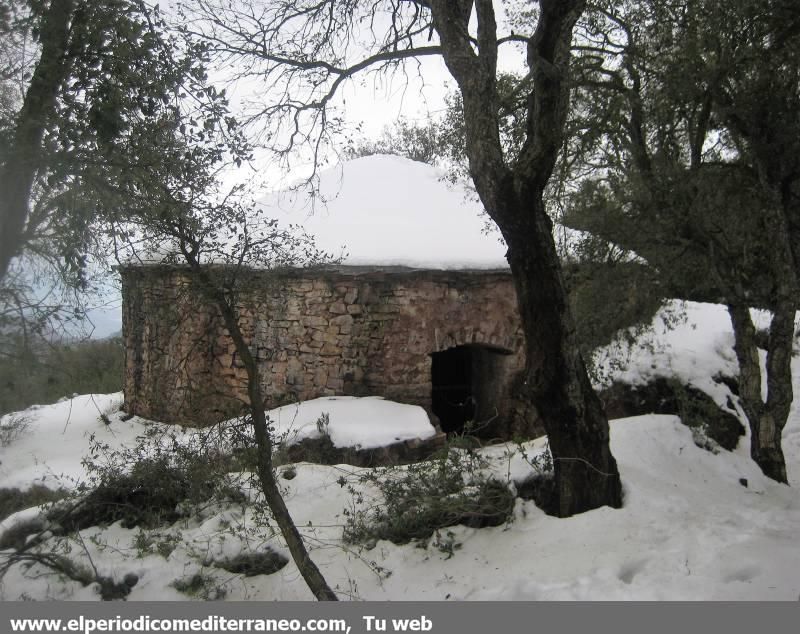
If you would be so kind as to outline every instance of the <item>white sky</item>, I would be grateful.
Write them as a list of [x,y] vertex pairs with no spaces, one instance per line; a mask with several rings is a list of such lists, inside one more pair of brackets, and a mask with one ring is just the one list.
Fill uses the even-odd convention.
[[[390,126],[403,116],[406,120],[422,122],[444,110],[446,95],[458,88],[440,56],[424,56],[417,59],[407,60],[399,70],[392,74],[377,73],[365,71],[344,82],[331,102],[331,107],[343,117],[356,138],[377,138],[386,126]],[[312,167],[297,156],[292,158],[288,173],[274,165],[271,157],[264,153],[258,153],[258,158],[250,168],[244,168],[230,177],[230,181],[252,183],[254,177],[260,178],[268,190],[280,189],[297,179],[306,177]],[[500,49],[498,67],[502,72],[525,73],[525,49],[518,43],[505,43]],[[255,95],[269,94],[256,77],[240,81],[229,90],[235,111]],[[502,36],[508,32],[503,4],[496,1],[498,35]],[[219,69],[220,83],[224,84],[227,69]],[[476,23],[473,15],[471,30],[475,31]],[[425,44],[436,44],[435,33],[433,39]]]
[[483,208],[468,189],[443,181],[444,173],[434,167],[397,156],[377,155],[356,159],[320,172],[319,193],[321,200],[313,208],[311,199],[303,189],[296,193],[271,195],[262,200],[266,216],[277,218],[287,224],[300,224],[315,237],[316,246],[336,256],[344,255],[344,263],[356,265],[402,265],[420,268],[450,269],[455,268],[506,268],[505,248],[496,234],[486,235]]

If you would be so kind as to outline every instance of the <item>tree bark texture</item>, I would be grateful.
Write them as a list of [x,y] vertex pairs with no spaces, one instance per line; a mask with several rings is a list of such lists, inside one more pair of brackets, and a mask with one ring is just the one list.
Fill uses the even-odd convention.
[[0,281],[6,276],[11,259],[20,253],[22,239],[29,213],[31,195],[34,181],[43,164],[43,152],[42,143],[45,132],[55,113],[58,94],[68,75],[69,63],[67,52],[71,24],[75,5],[74,0],[52,0],[43,19],[41,30],[41,55],[33,74],[17,119],[15,131],[9,148],[0,167]]
[[223,291],[197,262],[191,264],[197,280],[202,284],[204,291],[220,312],[224,323],[234,343],[238,356],[246,369],[249,405],[256,442],[258,462],[258,476],[266,501],[291,553],[293,559],[301,575],[316,598],[321,601],[337,601],[338,597],[330,587],[319,569],[310,557],[300,534],[283,499],[275,476],[272,459],[272,441],[270,436],[261,387],[258,365],[242,335],[236,312]]
[[786,467],[781,441],[782,432],[787,420],[793,397],[791,364],[795,309],[792,305],[775,311],[771,322],[766,364],[767,384],[767,398],[765,402],[762,396],[762,376],[758,348],[756,344],[756,331],[748,307],[739,304],[728,306],[735,337],[735,350],[740,369],[739,386],[741,403],[749,422],[751,433],[751,456],[766,476],[779,482],[788,483]]
[[569,97],[568,74],[572,29],[585,4],[580,0],[541,0],[539,22],[528,47],[528,61],[534,85],[529,96],[527,138],[518,158],[509,166],[500,143],[496,80],[497,44],[495,19],[491,0],[474,1],[478,24],[476,51],[467,33],[473,4],[472,0],[431,0],[430,5],[435,27],[440,37],[445,63],[458,84],[463,98],[467,153],[471,176],[485,208],[500,229],[508,247],[507,256],[515,282],[526,343],[527,366],[525,388],[547,431],[555,466],[558,515],[568,516],[605,505],[621,507],[621,486],[617,466],[610,449],[608,422],[599,399],[593,390],[580,355],[549,218],[542,198],[553,169],[563,140]]
[[574,323],[569,307],[548,216],[542,210],[524,231],[504,233],[509,249],[508,258],[516,285],[526,342],[526,383],[537,411],[546,427],[553,457],[558,496],[558,515],[565,516],[604,505],[621,507],[621,486],[617,466],[609,445],[609,426],[601,402],[592,388],[578,348]]
[[756,156],[764,190],[772,197],[763,212],[764,229],[770,246],[768,252],[774,284],[774,291],[766,364],[767,397],[765,402],[761,393],[761,370],[755,340],[755,331],[748,308],[741,304],[728,307],[735,335],[735,350],[740,367],[742,404],[749,421],[751,430],[751,456],[765,475],[776,481],[788,484],[786,465],[782,449],[782,432],[788,418],[793,398],[791,364],[795,317],[800,287],[794,241],[791,231],[795,208],[781,196],[779,186],[770,180],[765,161]]

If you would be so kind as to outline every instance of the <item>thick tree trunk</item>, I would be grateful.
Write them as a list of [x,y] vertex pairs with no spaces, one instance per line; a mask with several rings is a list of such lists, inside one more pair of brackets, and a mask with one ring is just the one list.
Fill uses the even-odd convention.
[[554,461],[557,498],[555,502],[559,516],[566,517],[605,505],[617,508],[622,504],[621,484],[616,462],[609,447],[609,426],[601,402],[593,390],[577,345],[574,325],[559,265],[550,223],[540,200],[530,226],[522,230],[504,232],[509,249],[507,256],[516,285],[521,317],[526,339],[526,385],[528,393],[546,429]]
[[74,4],[74,0],[52,0],[43,21],[41,32],[42,51],[18,116],[13,138],[0,167],[0,281],[6,276],[11,259],[19,254],[29,212],[31,192],[35,178],[42,165],[42,139],[55,111],[58,93],[68,73],[68,62],[66,53]]
[[[527,358],[526,389],[548,434],[556,471],[557,511],[560,516],[568,516],[605,505],[621,507],[621,485],[617,467],[610,450],[608,423],[599,400],[593,391],[579,353],[549,219],[542,197],[564,139],[564,129],[569,103],[569,67],[572,30],[585,4],[584,0],[541,0],[538,25],[527,46],[527,58],[534,84],[527,103],[527,138],[515,161],[509,165],[500,140],[499,103],[496,80],[498,47],[493,0],[430,0],[433,21],[441,41],[444,61],[459,85],[463,99],[466,146],[471,176],[487,212],[499,227],[509,248],[508,259],[515,282],[525,336]],[[473,8],[477,23],[477,42],[468,38]]]
[[202,283],[204,291],[220,311],[225,325],[234,343],[237,353],[245,368],[248,380],[247,385],[251,417],[256,441],[258,462],[258,476],[266,501],[291,553],[293,559],[301,575],[316,598],[321,601],[337,601],[338,597],[330,587],[322,574],[309,555],[302,538],[285,504],[275,477],[272,459],[272,442],[269,432],[257,363],[243,337],[235,310],[231,305],[223,292],[193,258],[187,257],[198,280]]
[[767,398],[765,402],[762,396],[762,376],[755,330],[748,307],[738,304],[728,306],[735,337],[734,346],[740,369],[739,384],[741,403],[749,422],[751,433],[751,456],[765,475],[779,482],[788,483],[786,466],[781,443],[782,432],[787,420],[793,398],[791,363],[795,311],[792,305],[779,307],[775,311],[771,322],[766,364],[767,384]]

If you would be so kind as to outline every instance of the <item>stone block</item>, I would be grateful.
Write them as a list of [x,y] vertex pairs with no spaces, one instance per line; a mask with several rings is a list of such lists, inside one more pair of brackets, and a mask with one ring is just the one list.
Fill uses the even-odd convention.
[[309,316],[302,317],[300,321],[304,327],[319,327],[328,325],[328,319],[324,317],[317,315],[307,315]]
[[316,386],[321,387],[326,386],[328,379],[328,374],[327,369],[323,368],[318,368],[313,375],[313,381]]
[[326,387],[333,390],[339,391],[343,390],[344,386],[343,380],[336,378],[329,378],[327,382]]
[[233,366],[233,354],[223,354],[217,356],[217,360],[220,365],[225,368],[229,368]]
[[329,289],[316,289],[305,294],[306,300],[308,304],[314,303],[318,303],[323,300],[331,297],[332,295]]
[[326,342],[322,347],[318,353],[322,356],[341,356],[341,348],[334,343]]
[[358,287],[350,287],[346,292],[344,296],[344,300],[345,304],[354,304],[358,297]]
[[274,375],[284,376],[287,372],[288,364],[285,362],[272,362],[270,369],[270,373]]
[[338,327],[338,332],[342,334],[349,334],[351,333],[354,320],[351,314],[345,314],[332,318],[329,323]]
[[323,340],[324,342],[334,344],[338,344],[340,337],[339,338],[338,328],[334,331],[330,330],[324,333]]

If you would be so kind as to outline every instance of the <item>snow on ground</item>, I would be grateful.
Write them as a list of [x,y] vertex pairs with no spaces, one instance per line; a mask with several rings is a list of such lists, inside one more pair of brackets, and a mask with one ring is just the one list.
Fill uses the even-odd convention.
[[[723,305],[672,300],[654,317],[650,330],[639,337],[632,346],[620,341],[599,351],[596,359],[602,376],[601,385],[616,380],[632,384],[643,384],[656,377],[674,377],[707,393],[722,407],[726,406],[731,391],[723,384],[713,379],[717,376],[738,377],[738,365],[733,347],[734,337],[727,310]],[[790,455],[800,457],[800,393],[800,362],[795,358],[793,365],[793,389],[796,396],[790,421],[784,430],[783,443],[787,458],[790,484],[800,488],[800,461],[796,461],[797,468],[792,469]],[[749,456],[749,430],[736,398],[731,398],[739,411],[747,432],[735,451],[742,456]],[[769,312],[752,310],[752,317],[757,328],[769,328]],[[762,369],[766,359],[766,351],[760,350]],[[766,397],[766,381],[762,381],[762,388]],[[795,355],[800,354],[796,340]]]
[[31,407],[23,412],[2,417],[0,424],[10,426],[20,426],[21,431],[16,439],[7,446],[0,447],[0,486],[26,488],[35,483],[54,489],[61,487],[71,487],[73,482],[85,479],[85,471],[80,459],[88,453],[92,436],[99,442],[109,443],[116,447],[135,444],[137,436],[143,433],[143,426],[137,419],[125,423],[116,419],[113,426],[107,426],[101,419],[101,415],[117,411],[122,402],[122,394],[107,395],[81,395],[52,405]]
[[[82,395],[47,406],[35,406],[22,413],[3,417],[0,424],[12,425],[15,417],[26,430],[9,446],[0,448],[0,487],[28,488],[33,483],[55,488],[71,488],[88,477],[80,458],[88,452],[91,443],[107,446],[106,453],[126,447],[132,447],[156,428],[176,435],[179,442],[190,443],[196,434],[191,428],[155,423],[138,418],[122,421],[119,415],[122,393],[107,395]],[[274,437],[287,445],[328,433],[335,447],[356,447],[364,449],[384,446],[411,439],[427,439],[436,433],[422,407],[387,401],[381,398],[326,397],[271,410],[268,414]],[[106,416],[114,422],[108,425],[101,419]]]
[[436,432],[422,407],[401,404],[375,397],[362,398],[339,396],[320,398],[298,404],[291,404],[273,410],[268,414],[276,437],[285,438],[291,444],[307,438],[317,438],[326,432],[335,447],[354,447],[365,449],[381,447],[407,440],[431,438]]
[[[295,478],[281,481],[290,511],[305,535],[313,558],[343,599],[390,600],[797,600],[800,595],[800,412],[794,407],[783,438],[792,488],[767,480],[748,457],[746,447],[714,455],[695,446],[690,430],[672,416],[645,416],[611,421],[611,442],[624,482],[625,506],[620,511],[604,508],[567,519],[549,518],[531,502],[517,500],[513,521],[503,526],[479,529],[455,527],[439,537],[461,546],[450,553],[436,547],[434,539],[425,547],[378,542],[369,550],[342,544],[341,537],[346,510],[354,507],[353,491],[362,493],[368,506],[375,490],[353,478],[364,470],[346,466],[297,465]],[[212,507],[154,533],[161,540],[175,539],[178,547],[166,557],[137,548],[141,531],[114,526],[84,530],[72,553],[77,558],[85,548],[100,572],[118,579],[131,572],[140,577],[128,600],[175,600],[188,598],[170,584],[202,571],[214,588],[224,589],[226,600],[309,600],[310,595],[292,562],[276,574],[244,577],[212,567],[209,562],[269,546],[285,553],[283,542],[259,522],[251,506]],[[113,410],[119,395],[76,398],[66,403],[26,410],[31,422],[21,436],[0,451],[0,486],[20,486],[46,476],[45,484],[56,486],[55,474],[81,475],[80,458],[87,450],[89,433],[106,442],[130,443],[152,424],[135,418],[124,424],[114,412],[107,427],[99,418],[99,412]],[[736,373],[730,346],[730,326],[721,307],[689,303],[686,323],[665,333],[657,330],[649,346],[623,354],[628,367],[614,370],[618,376],[640,381],[652,374],[676,374],[706,387],[715,372]],[[7,573],[0,587],[0,599],[97,599],[96,589],[14,568]],[[513,445],[482,449],[498,479],[518,478],[528,469]],[[291,420],[315,425],[317,414],[329,409],[331,431],[365,400],[338,399],[317,403]],[[8,527],[33,513],[25,510],[2,523]],[[800,365],[795,361],[795,388],[800,394]],[[529,443],[529,453],[541,450],[544,440]],[[368,407],[386,402],[366,399]]]

